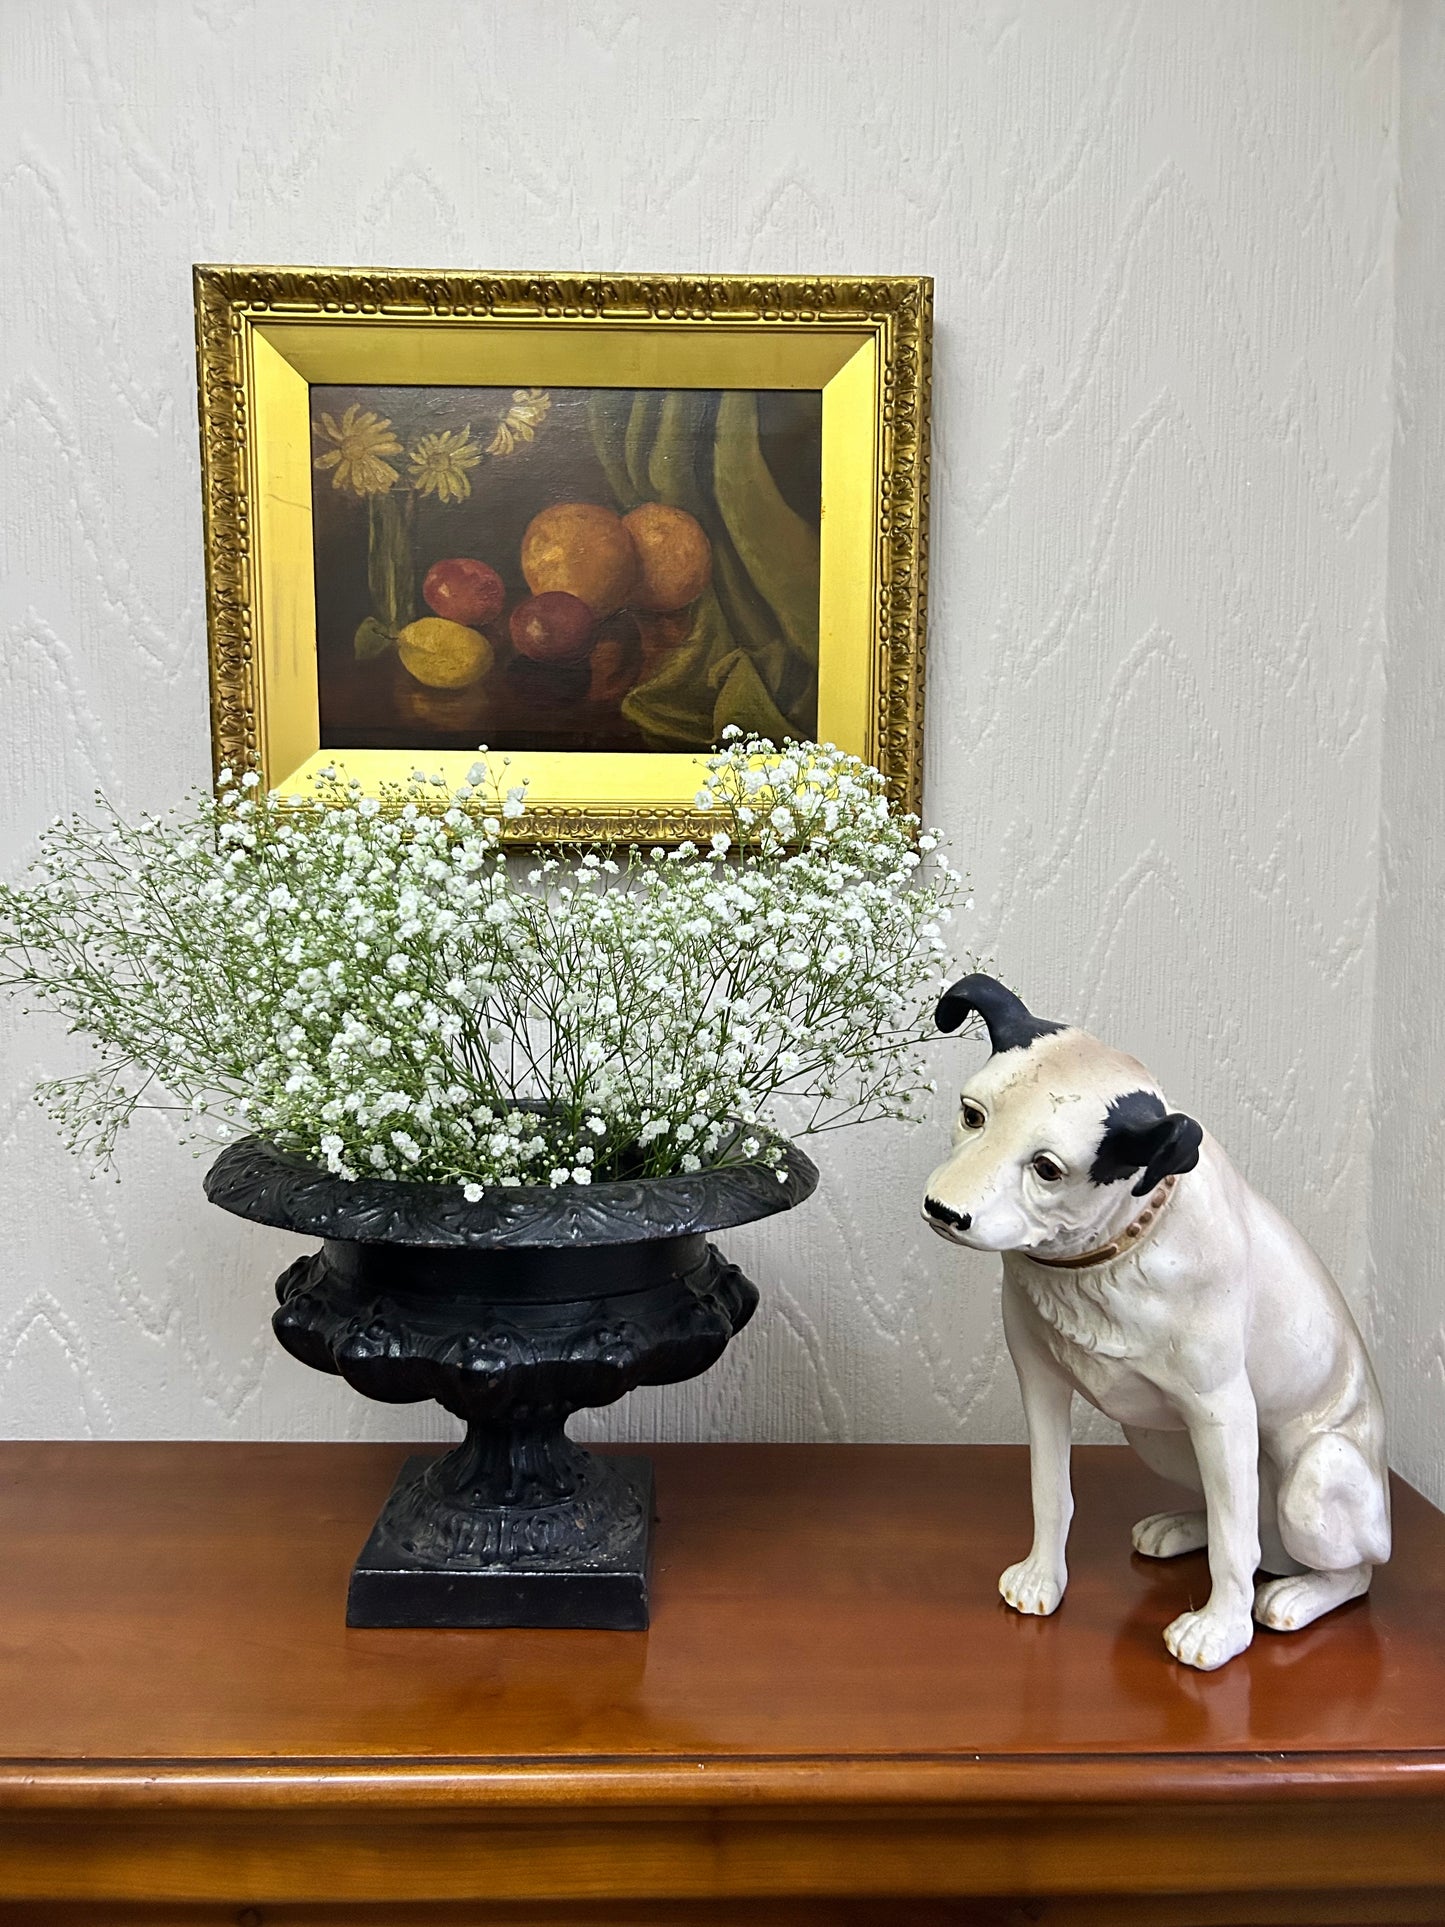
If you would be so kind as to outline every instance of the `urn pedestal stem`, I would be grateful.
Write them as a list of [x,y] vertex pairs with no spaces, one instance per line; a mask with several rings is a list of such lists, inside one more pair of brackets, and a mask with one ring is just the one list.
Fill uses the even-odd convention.
[[507,1425],[477,1421],[469,1423],[464,1440],[430,1467],[427,1488],[445,1502],[473,1509],[535,1507],[564,1503],[583,1487],[592,1455],[566,1435],[563,1415],[553,1415]]

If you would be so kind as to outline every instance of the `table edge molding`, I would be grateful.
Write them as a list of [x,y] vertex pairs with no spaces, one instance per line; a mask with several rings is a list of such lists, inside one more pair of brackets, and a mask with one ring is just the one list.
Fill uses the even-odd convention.
[[758,1807],[1105,1805],[1142,1800],[1163,1804],[1236,1803],[1245,1800],[1445,1800],[1445,1749],[1380,1753],[1277,1753],[811,1756],[521,1758],[385,1759],[0,1761],[0,1814],[42,1810],[187,1808],[213,1811],[484,1807],[501,1809]]

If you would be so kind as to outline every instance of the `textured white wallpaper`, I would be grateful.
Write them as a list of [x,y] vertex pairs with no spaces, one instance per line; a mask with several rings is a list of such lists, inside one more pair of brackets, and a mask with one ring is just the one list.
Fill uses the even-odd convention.
[[1434,0],[1407,0],[1402,21],[1400,129],[1401,199],[1396,268],[1396,429],[1390,493],[1390,624],[1374,1060],[1376,1139],[1368,1291],[1375,1308],[1378,1362],[1392,1420],[1395,1462],[1405,1474],[1445,1505],[1445,1283],[1439,1272],[1445,1241],[1445,1001],[1442,997],[1441,909],[1445,902],[1445,524],[1440,509],[1445,480],[1445,9]]
[[[1146,1058],[1316,1242],[1372,1325],[1393,1282],[1368,1268],[1372,1017],[1385,685],[1400,16],[1388,0],[1053,0],[712,0],[410,0],[125,0],[6,0],[0,150],[4,356],[0,417],[3,863],[14,866],[47,816],[102,785],[127,810],[161,802],[207,770],[204,634],[189,272],[192,261],[933,273],[938,284],[927,808],[974,872],[976,941],[1044,1014],[1081,1019]],[[75,1169],[26,1095],[35,1075],[66,1060],[63,1039],[8,1017],[0,1105],[0,1431],[18,1435],[415,1435],[418,1414],[375,1409],[285,1359],[268,1333],[270,1279],[296,1247],[210,1210],[193,1163],[158,1122],[136,1132],[116,1185]],[[822,1141],[823,1190],[795,1217],[726,1241],[764,1287],[764,1311],[717,1372],[619,1408],[611,1429],[640,1435],[951,1439],[1017,1436],[1017,1398],[999,1334],[992,1262],[948,1252],[914,1215],[939,1134],[890,1128]],[[1420,1472],[1442,1437],[1419,1403],[1410,1463]],[[939,1046],[945,1086],[973,1046]],[[1413,877],[1401,868],[1393,915],[1409,919]],[[1382,1036],[1407,1071],[1411,1039]]]

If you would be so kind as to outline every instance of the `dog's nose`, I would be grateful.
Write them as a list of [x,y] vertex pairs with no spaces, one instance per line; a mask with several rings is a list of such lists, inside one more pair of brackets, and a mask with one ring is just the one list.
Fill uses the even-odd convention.
[[932,1197],[926,1196],[924,1200],[924,1213],[933,1222],[947,1227],[965,1230],[969,1228],[971,1221],[971,1214],[958,1212]]

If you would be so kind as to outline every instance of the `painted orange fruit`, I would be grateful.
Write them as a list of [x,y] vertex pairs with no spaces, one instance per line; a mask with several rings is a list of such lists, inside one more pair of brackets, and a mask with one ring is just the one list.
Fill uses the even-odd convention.
[[712,560],[710,541],[696,518],[682,509],[656,502],[635,507],[623,520],[638,554],[639,578],[631,599],[634,607],[650,613],[666,613],[684,608],[700,596],[711,580]]
[[556,590],[576,597],[588,605],[596,619],[602,620],[628,601],[637,578],[637,558],[630,533],[613,511],[591,502],[560,503],[541,511],[529,524],[521,544],[521,569],[533,596]]

